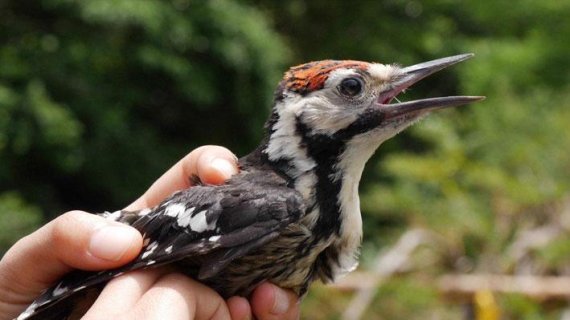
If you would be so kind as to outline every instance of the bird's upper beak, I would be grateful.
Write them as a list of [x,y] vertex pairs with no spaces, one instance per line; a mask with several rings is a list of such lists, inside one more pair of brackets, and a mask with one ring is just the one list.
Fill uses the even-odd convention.
[[390,104],[391,100],[401,92],[415,83],[428,76],[447,67],[468,59],[474,56],[470,53],[443,58],[421,63],[407,67],[401,69],[399,75],[391,84],[390,89],[381,93],[379,98],[377,104],[383,111],[388,119],[420,111],[430,111],[443,108],[458,106],[485,99],[485,96],[455,96],[431,98]]

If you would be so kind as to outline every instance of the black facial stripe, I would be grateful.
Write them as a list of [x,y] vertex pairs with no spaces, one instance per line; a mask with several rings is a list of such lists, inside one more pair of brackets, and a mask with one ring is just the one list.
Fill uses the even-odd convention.
[[338,131],[334,135],[333,139],[338,140],[347,141],[355,136],[366,132],[378,126],[384,121],[385,115],[376,108],[368,108],[365,112],[361,114],[357,120],[352,123],[347,127]]
[[338,197],[342,184],[342,179],[332,180],[331,176],[336,173],[335,165],[340,161],[340,157],[345,150],[347,142],[355,136],[366,132],[379,125],[385,116],[375,108],[369,108],[354,122],[344,129],[341,130],[332,135],[322,134],[313,134],[308,126],[298,118],[296,128],[298,133],[302,138],[303,147],[306,148],[307,155],[317,163],[315,170],[317,176],[316,199],[321,211],[315,232],[324,235],[340,232],[340,209],[338,201]]
[[319,206],[321,213],[319,217],[314,230],[315,234],[326,236],[334,233],[338,234],[340,231],[340,207],[338,203],[338,196],[340,192],[342,181],[339,179],[335,181],[331,181],[331,175],[335,173],[334,165],[338,162],[339,156],[343,153],[346,144],[345,140],[336,139],[328,135],[320,134],[312,135],[309,128],[302,122],[298,118],[297,123],[297,132],[302,138],[304,148],[306,148],[307,156],[314,160],[317,164],[315,171],[317,177],[316,194],[316,200]]

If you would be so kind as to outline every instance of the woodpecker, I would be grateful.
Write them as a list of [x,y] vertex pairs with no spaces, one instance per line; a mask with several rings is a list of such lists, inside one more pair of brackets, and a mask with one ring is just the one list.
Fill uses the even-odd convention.
[[251,153],[239,159],[240,172],[222,185],[198,185],[175,193],[153,208],[136,211],[103,212],[102,217],[131,225],[140,231],[144,239],[143,249],[135,260],[120,268],[98,272],[74,271],[35,300],[17,319],[67,319],[77,298],[100,289],[111,279],[132,270],[172,265],[182,272],[210,286],[225,298],[236,295],[248,296],[257,285],[267,280],[303,296],[312,282],[316,280],[328,283],[356,268],[362,236],[362,222],[359,204],[358,185],[366,162],[382,143],[434,110],[467,104],[485,98],[480,96],[451,96],[400,102],[395,97],[418,81],[437,71],[470,58],[474,54],[463,54],[404,67],[392,64],[371,63],[349,60],[328,60],[312,62],[293,67],[285,73],[275,92],[273,109],[266,123],[266,134],[259,146]]

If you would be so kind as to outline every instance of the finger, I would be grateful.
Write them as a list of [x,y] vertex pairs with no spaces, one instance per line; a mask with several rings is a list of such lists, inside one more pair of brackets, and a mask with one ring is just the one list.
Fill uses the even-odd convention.
[[232,320],[248,320],[253,318],[252,315],[251,307],[247,299],[241,297],[235,296],[228,299],[226,303],[228,307]]
[[19,240],[5,255],[0,262],[0,295],[0,301],[24,304],[31,302],[39,293],[72,269],[95,270],[114,268],[124,264],[133,259],[139,252],[142,245],[142,236],[133,228],[81,211],[72,211],[58,217],[30,235]]
[[257,319],[262,320],[293,319],[299,319],[300,315],[299,304],[299,300],[296,294],[289,290],[282,289],[268,282],[264,282],[255,289],[250,300],[253,313]]
[[126,208],[128,210],[135,210],[152,207],[156,205],[165,198],[178,190],[185,189],[191,186],[191,180],[193,176],[198,176],[203,183],[214,184],[220,184],[238,171],[236,157],[228,149],[218,146],[203,146],[194,150],[177,163],[164,174],[138,199]]
[[229,178],[238,171],[236,157],[228,149],[217,146],[205,146],[197,149],[188,155],[190,165],[194,164],[195,168],[190,168],[192,173],[196,174],[204,184],[220,184]]
[[95,302],[86,314],[83,319],[107,319],[116,318],[117,315],[126,314],[135,307],[137,303],[150,288],[164,275],[168,272],[169,268],[158,268],[147,270],[139,270],[133,271],[112,280],[107,284]]
[[133,313],[134,319],[171,319],[175,320],[180,319],[193,319],[198,320],[213,319],[217,320],[226,319],[230,319],[230,314],[224,300],[214,291],[210,288],[181,274],[172,273],[164,276],[147,291],[139,301]]

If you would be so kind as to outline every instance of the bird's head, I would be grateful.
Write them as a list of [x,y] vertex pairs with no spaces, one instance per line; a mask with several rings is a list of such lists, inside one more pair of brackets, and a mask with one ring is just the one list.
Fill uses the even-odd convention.
[[358,185],[366,162],[382,142],[390,138],[430,112],[443,108],[462,105],[483,99],[477,96],[456,96],[431,98],[399,103],[396,96],[415,83],[435,72],[472,57],[472,54],[464,54],[404,67],[394,65],[353,61],[339,61],[329,60],[313,62],[291,68],[285,75],[275,92],[275,105],[266,126],[268,131],[266,139],[252,155],[255,162],[259,159],[287,178],[289,185],[295,188],[305,199],[308,210],[301,222],[311,229],[316,239],[327,239],[332,234],[336,235],[331,245],[319,255],[323,265],[332,268],[320,275],[326,280],[354,269],[362,235],[362,224],[358,193]]
[[[366,148],[352,148],[359,152],[371,149],[370,154],[382,143],[432,111],[444,108],[462,105],[483,99],[478,96],[457,96],[432,98],[403,102],[392,103],[396,96],[415,83],[437,71],[470,58],[474,54],[463,54],[422,63],[407,67],[390,64],[372,63],[348,60],[327,60],[308,63],[291,68],[285,75],[275,94],[275,104],[272,115],[267,124],[270,136],[269,147],[265,152],[274,160],[293,157],[291,145],[298,144],[308,148],[315,141],[320,151],[336,156],[345,151],[347,143],[366,145]],[[288,141],[290,137],[298,142]]]

